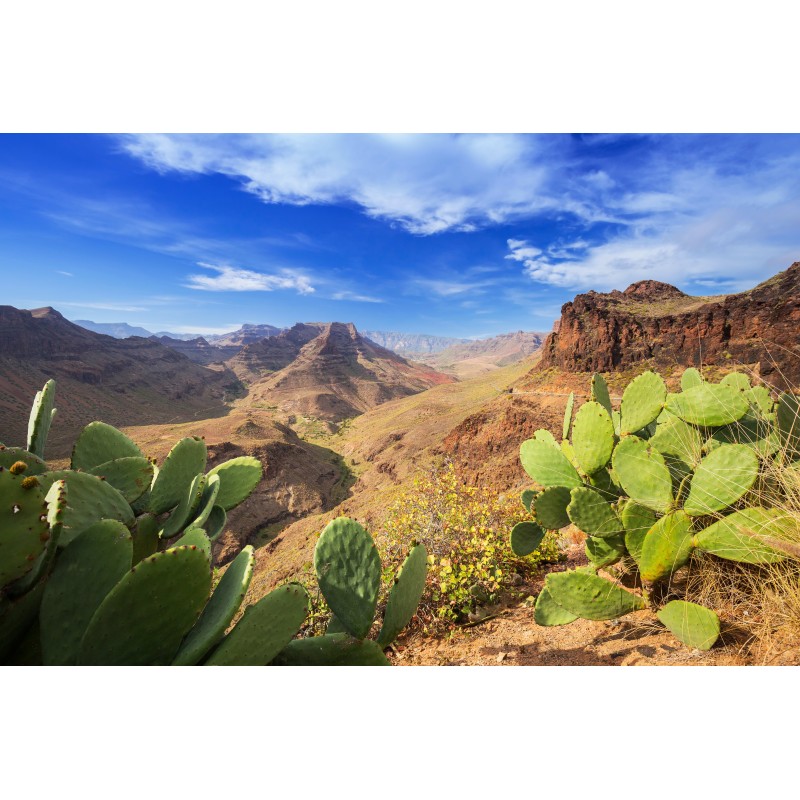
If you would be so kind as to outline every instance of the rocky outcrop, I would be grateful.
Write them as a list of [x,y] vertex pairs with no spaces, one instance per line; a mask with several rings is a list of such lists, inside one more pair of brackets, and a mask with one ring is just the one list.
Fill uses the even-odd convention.
[[582,294],[563,306],[560,321],[544,343],[541,367],[554,367],[571,372],[614,371],[648,360],[657,366],[680,365],[750,365],[766,381],[780,387],[800,384],[800,261],[751,290],[742,293],[710,298],[688,296],[673,286],[655,281],[641,281],[620,292]]

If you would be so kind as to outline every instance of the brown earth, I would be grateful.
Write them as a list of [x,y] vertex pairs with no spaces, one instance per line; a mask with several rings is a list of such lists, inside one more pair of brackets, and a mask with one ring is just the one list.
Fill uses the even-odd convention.
[[185,355],[195,363],[206,365],[214,363],[220,363],[234,356],[241,349],[237,346],[219,346],[210,344],[205,338],[201,337],[190,339],[177,339],[167,336],[152,336],[150,338]]
[[717,297],[691,297],[672,286],[654,281],[634,283],[623,292],[581,294],[562,307],[561,318],[543,345],[541,366],[573,372],[610,372],[648,361],[657,366],[747,365],[766,381],[782,389],[800,383],[800,261],[747,292]]
[[150,339],[138,337],[119,339],[89,331],[70,322],[52,308],[21,310],[8,306],[0,306],[0,430],[5,443],[24,444],[31,403],[37,392],[50,377],[57,381],[56,405],[58,412],[49,441],[48,456],[55,457],[66,455],[78,432],[89,422],[99,418],[113,425],[205,419],[224,415],[227,409],[225,401],[238,383],[235,376],[226,369],[211,370],[193,363],[185,356]]

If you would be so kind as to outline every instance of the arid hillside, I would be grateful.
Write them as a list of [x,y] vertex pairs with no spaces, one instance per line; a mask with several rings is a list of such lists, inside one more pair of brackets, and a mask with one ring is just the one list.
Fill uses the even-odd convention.
[[641,281],[630,286],[623,292],[581,294],[563,306],[560,320],[545,342],[542,351],[542,367],[554,367],[571,372],[608,372],[627,368],[648,360],[657,366],[746,365],[767,381],[777,386],[796,385],[800,380],[800,261],[747,292],[718,297],[691,297],[672,286],[654,281]]
[[26,311],[3,305],[0,310],[0,428],[7,443],[24,443],[31,400],[49,378],[57,380],[58,424],[52,428],[49,456],[62,456],[84,424],[96,419],[119,425],[135,423],[199,420],[226,414],[225,400],[235,388],[237,378],[226,369],[210,370],[193,363],[185,356],[150,339],[136,337],[121,339],[91,332],[68,321],[51,307]]
[[387,401],[419,392],[438,384],[453,382],[453,378],[424,365],[408,361],[400,356],[373,343],[361,336],[352,324],[338,323],[297,324],[288,331],[248,346],[229,362],[231,367],[242,380],[249,382],[249,402],[254,406],[275,407],[285,414],[309,417],[329,422],[337,422],[353,417]]

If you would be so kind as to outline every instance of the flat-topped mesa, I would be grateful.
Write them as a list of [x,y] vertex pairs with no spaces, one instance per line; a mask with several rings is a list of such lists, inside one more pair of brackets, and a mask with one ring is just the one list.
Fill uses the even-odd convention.
[[571,372],[611,371],[649,360],[656,366],[720,364],[747,364],[758,370],[760,375],[777,386],[798,385],[800,377],[800,261],[747,292],[711,297],[693,297],[668,284],[650,280],[634,283],[623,292],[581,294],[563,306],[561,316],[544,343],[540,366],[558,368]]

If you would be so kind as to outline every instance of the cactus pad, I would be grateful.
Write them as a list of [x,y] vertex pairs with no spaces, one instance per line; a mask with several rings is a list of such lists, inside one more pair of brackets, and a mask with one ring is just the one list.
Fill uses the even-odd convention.
[[[18,579],[33,569],[37,560],[43,553],[50,538],[50,529],[47,517],[48,509],[43,489],[36,478],[26,478],[24,474],[15,475],[3,467],[0,471],[0,588]],[[38,482],[22,485],[31,480]]]
[[779,397],[776,409],[776,417],[781,438],[790,457],[795,457],[800,449],[800,399],[792,394],[784,393]]
[[521,502],[526,511],[530,512],[532,503],[539,494],[537,491],[531,489],[527,489],[522,491],[521,496]]
[[574,393],[570,392],[566,405],[563,422],[562,431],[562,440],[567,440],[570,438],[574,405]]
[[614,447],[614,428],[610,415],[601,404],[591,401],[581,406],[576,415],[573,425],[572,442],[576,461],[585,474],[592,474],[605,467],[611,458]]
[[134,519],[132,510],[121,494],[111,485],[97,477],[89,474],[66,470],[45,473],[38,478],[47,489],[57,480],[64,480],[67,487],[67,507],[59,545],[64,548],[77,536],[100,519],[115,519],[128,526],[133,525]]
[[253,547],[248,544],[237,556],[227,568],[197,622],[185,638],[173,662],[174,665],[196,665],[223,639],[225,631],[238,611],[243,601],[251,580],[255,560]]
[[158,550],[160,539],[159,533],[160,525],[154,516],[150,514],[143,514],[136,519],[136,524],[135,529],[132,533],[133,554],[132,561],[132,566],[136,566],[141,561],[156,553]]
[[608,412],[609,416],[613,416],[613,410],[607,383],[601,374],[595,373],[592,378],[591,385],[591,400],[598,403]]
[[773,563],[783,559],[784,555],[772,547],[770,543],[780,544],[780,540],[794,529],[791,517],[785,512],[775,509],[753,507],[732,513],[695,535],[695,545],[698,549],[724,559],[753,564]]
[[659,512],[665,512],[673,503],[672,479],[663,457],[658,451],[649,446],[647,442],[634,436],[628,436],[621,440],[614,452],[612,460],[614,471],[618,480],[628,496],[636,502]]
[[720,384],[730,386],[742,392],[746,392],[751,389],[751,385],[747,376],[743,373],[733,372],[725,376],[720,382]]
[[653,582],[667,578],[676,570],[686,564],[693,548],[692,521],[690,517],[679,509],[659,519],[645,536],[639,559],[640,576],[646,581]]
[[207,520],[215,506],[221,483],[218,475],[206,476],[206,483],[198,507],[194,513],[195,515],[188,527],[204,527]]
[[42,389],[36,394],[30,414],[27,437],[27,450],[40,458],[44,459],[44,452],[47,438],[52,420],[55,414],[54,402],[55,394],[55,381],[49,379]]
[[558,626],[571,623],[577,619],[577,615],[571,613],[556,603],[545,582],[545,585],[537,597],[535,605],[534,615],[534,619],[537,624],[541,626]]
[[689,367],[682,373],[681,380],[681,389],[685,391],[700,385],[704,382],[701,374],[695,367]]
[[216,504],[226,511],[238,505],[248,497],[260,482],[262,474],[262,465],[258,459],[248,456],[242,456],[225,462],[209,471],[208,476],[219,475],[220,487]]
[[540,526],[533,522],[529,521],[524,521],[516,524],[512,530],[510,540],[511,548],[515,555],[522,557],[529,555],[535,551],[540,545],[544,537],[545,532]]
[[161,533],[161,538],[170,538],[181,532],[198,513],[205,492],[207,476],[201,473],[195,476],[180,502],[164,523]]
[[656,515],[654,511],[629,499],[622,507],[619,515],[625,529],[625,540],[626,548],[637,564],[640,562],[642,546],[647,533],[656,521]]
[[587,538],[585,545],[585,553],[588,559],[593,563],[595,567],[600,568],[613,564],[620,560],[626,553],[625,539],[623,535],[616,535],[603,538],[591,536]]
[[64,549],[46,583],[40,614],[41,638],[44,663],[50,665],[71,665],[77,663],[83,636],[94,614],[109,592],[131,569],[133,548],[129,531],[123,524],[115,520],[101,520],[87,529]]
[[656,419],[662,411],[667,394],[667,389],[662,378],[658,375],[650,371],[646,371],[634,379],[626,388],[623,394],[620,409],[621,418],[620,433],[624,434],[633,433],[644,428]]
[[341,516],[329,523],[323,531],[316,545],[314,555],[314,566],[320,589],[332,611],[355,638],[365,638],[371,628],[376,609],[381,573],[381,561],[371,536],[358,522]]
[[752,408],[763,415],[770,414],[774,411],[774,403],[767,388],[758,384],[745,392],[745,396]]
[[533,438],[537,441],[545,442],[556,448],[560,447],[553,434],[549,430],[543,429],[539,429],[535,431]]
[[679,394],[670,396],[667,401],[667,410],[690,424],[705,426],[714,426],[727,425],[737,421],[749,411],[749,403],[741,391],[728,385],[702,383]]
[[171,663],[184,637],[196,622],[208,599],[211,583],[211,575],[206,555],[196,547],[170,549],[156,554],[141,562],[123,577],[105,598],[95,613],[83,637],[79,663],[87,665],[166,665]]
[[321,636],[292,640],[272,663],[278,666],[388,666],[389,662],[379,644],[375,641],[354,639],[345,633],[334,633]]
[[142,458],[143,454],[137,445],[124,434],[115,428],[102,422],[95,421],[87,425],[80,434],[73,448],[71,462],[71,468],[75,470],[90,471],[102,464],[122,458]]
[[6,469],[10,469],[13,465],[19,462],[23,462],[26,466],[24,473],[25,476],[38,475],[47,471],[47,466],[45,462],[37,456],[22,448],[10,447],[0,447],[0,466]]
[[149,510],[158,515],[178,505],[184,497],[190,485],[197,475],[206,471],[207,453],[205,442],[198,437],[188,437],[179,441],[170,451],[154,480],[151,490]]
[[697,428],[676,417],[670,416],[670,419],[658,425],[656,432],[648,441],[650,446],[665,456],[671,456],[679,459],[692,467],[697,465],[702,457],[703,440]]
[[675,637],[688,646],[701,650],[709,650],[719,638],[720,630],[720,624],[717,615],[711,610],[690,602],[678,600],[672,600],[656,613],[658,618],[672,633]]
[[410,551],[405,560],[390,592],[385,611],[383,623],[377,641],[383,647],[387,647],[411,620],[415,613],[425,587],[427,571],[427,552],[423,544],[417,544]]
[[212,666],[261,666],[269,664],[286,646],[298,632],[308,612],[309,600],[306,590],[298,583],[291,583],[274,590],[253,605],[248,607],[237,624],[212,653],[205,663]]
[[598,576],[576,570],[562,573],[551,573],[547,579],[547,586],[555,602],[569,612],[584,619],[597,620],[612,619],[647,607],[644,599],[625,590],[613,583]]
[[227,516],[225,511],[220,506],[213,506],[204,526],[204,528],[212,543],[224,532],[227,521]]
[[537,522],[543,529],[556,530],[564,527],[569,524],[570,519],[567,513],[567,507],[570,501],[570,488],[557,486],[547,488],[537,496],[532,505]]
[[586,487],[572,489],[570,502],[567,508],[569,519],[581,530],[589,535],[601,537],[614,536],[624,532],[624,528],[613,508],[597,490]]
[[562,486],[570,488],[582,485],[582,480],[573,466],[562,450],[554,448],[546,442],[534,439],[530,439],[523,442],[520,448],[520,457],[523,468],[532,479],[543,486]]
[[203,529],[199,527],[189,527],[183,534],[171,547],[194,546],[205,553],[210,565],[211,559],[211,542]]
[[103,478],[110,485],[117,489],[129,504],[141,497],[149,488],[153,477],[153,464],[143,457],[122,457],[99,465],[86,471],[90,474]]
[[692,476],[689,493],[684,503],[684,509],[690,516],[700,516],[723,510],[732,505],[744,495],[754,484],[759,472],[759,462],[756,454],[749,446],[742,444],[722,444],[703,459]]

